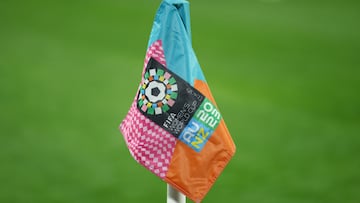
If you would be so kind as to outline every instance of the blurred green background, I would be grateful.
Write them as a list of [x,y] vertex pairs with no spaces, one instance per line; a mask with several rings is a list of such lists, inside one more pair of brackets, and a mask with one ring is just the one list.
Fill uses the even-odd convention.
[[[360,23],[360,1],[282,0],[228,0],[224,1],[194,0],[191,4],[193,45],[208,81],[237,147],[237,153],[203,201],[208,203],[229,202],[260,203],[319,203],[360,202]],[[130,106],[139,82],[148,39],[155,13],[161,0],[141,0],[137,1],[109,0],[87,1],[83,0],[39,1],[0,0],[0,202],[7,203],[17,202],[35,203],[166,202],[166,185],[136,162],[130,156],[118,127]]]

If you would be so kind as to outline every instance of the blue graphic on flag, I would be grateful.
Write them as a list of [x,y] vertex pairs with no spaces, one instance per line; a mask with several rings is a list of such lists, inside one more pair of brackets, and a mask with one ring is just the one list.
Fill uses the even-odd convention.
[[205,125],[200,121],[194,118],[192,118],[188,124],[184,129],[181,134],[180,133],[179,139],[193,149],[198,152],[200,152],[205,145],[209,138],[213,133],[213,130]]

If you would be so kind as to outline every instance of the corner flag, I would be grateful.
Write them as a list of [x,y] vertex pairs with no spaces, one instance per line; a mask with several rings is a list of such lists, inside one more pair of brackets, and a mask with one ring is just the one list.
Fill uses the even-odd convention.
[[184,0],[163,0],[156,14],[148,45],[140,84],[133,102],[127,115],[121,124],[120,128],[130,152],[134,159],[160,178],[181,192],[194,201],[198,202],[202,200],[229,161],[235,153],[235,146],[209,88],[192,47],[189,8],[189,3]]

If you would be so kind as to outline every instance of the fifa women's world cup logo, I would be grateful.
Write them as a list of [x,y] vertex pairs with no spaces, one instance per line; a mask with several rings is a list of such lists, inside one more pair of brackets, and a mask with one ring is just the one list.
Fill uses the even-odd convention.
[[167,71],[163,69],[159,68],[151,68],[146,71],[142,82],[140,86],[138,104],[141,108],[140,109],[148,114],[153,115],[158,115],[168,111],[174,104],[178,94],[177,93],[178,89],[175,78]]
[[198,152],[203,148],[209,138],[213,133],[221,119],[221,115],[211,101],[179,76],[165,67],[153,58],[150,58],[145,70],[145,73],[139,88],[137,103],[137,107],[141,113],[174,136]]

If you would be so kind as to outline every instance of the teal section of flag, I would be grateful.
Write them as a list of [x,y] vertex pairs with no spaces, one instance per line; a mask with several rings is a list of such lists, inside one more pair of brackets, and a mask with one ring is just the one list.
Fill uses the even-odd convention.
[[[166,55],[167,68],[174,72],[190,84],[193,85],[195,79],[206,81],[197,58],[191,44],[191,34],[190,19],[189,2],[182,0],[164,0],[161,4],[156,14],[148,45],[149,48],[155,41],[160,40],[163,42],[163,48]],[[166,19],[162,17],[166,15]]]

